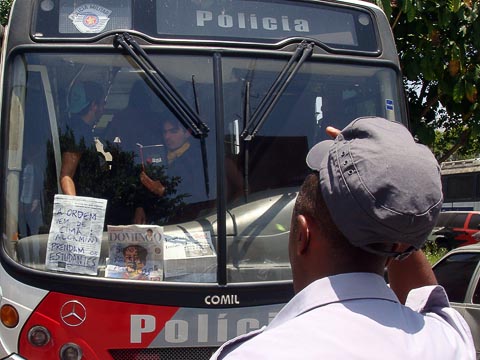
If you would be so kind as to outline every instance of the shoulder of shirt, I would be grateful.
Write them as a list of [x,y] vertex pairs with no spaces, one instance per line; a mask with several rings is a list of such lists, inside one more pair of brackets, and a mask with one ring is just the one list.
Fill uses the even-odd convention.
[[244,342],[247,341],[261,333],[266,329],[266,325],[261,328],[236,337],[224,343],[214,354],[209,360],[218,360],[222,359]]
[[467,323],[459,312],[450,306],[448,297],[443,287],[439,285],[431,285],[411,290],[407,298],[406,306],[424,315],[424,316],[435,317],[442,320],[447,325],[454,329],[467,345],[473,348],[473,342],[471,332]]
[[443,287],[439,285],[431,285],[413,289],[409,293],[405,305],[416,311],[421,313],[433,311],[439,308],[450,307],[448,297]]

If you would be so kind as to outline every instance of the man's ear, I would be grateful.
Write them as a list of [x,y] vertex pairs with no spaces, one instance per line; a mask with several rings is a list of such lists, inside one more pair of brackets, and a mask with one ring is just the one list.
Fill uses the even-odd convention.
[[297,223],[297,234],[295,242],[295,251],[297,255],[301,255],[305,253],[308,249],[310,242],[311,231],[310,231],[308,218],[303,215],[297,215],[296,219]]

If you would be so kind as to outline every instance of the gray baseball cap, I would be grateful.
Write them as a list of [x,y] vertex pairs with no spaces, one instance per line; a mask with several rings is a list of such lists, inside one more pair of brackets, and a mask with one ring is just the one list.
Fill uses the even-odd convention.
[[[402,243],[411,245],[405,254],[421,248],[434,226],[442,205],[443,198],[439,165],[430,150],[425,146],[417,144],[406,127],[399,123],[376,117],[363,117],[355,120],[345,127],[335,139],[321,142],[312,147],[307,156],[307,164],[311,169],[319,172],[321,190],[332,219],[338,228],[353,245],[372,251],[371,245],[377,243]],[[398,256],[403,254],[385,252],[386,255]]]

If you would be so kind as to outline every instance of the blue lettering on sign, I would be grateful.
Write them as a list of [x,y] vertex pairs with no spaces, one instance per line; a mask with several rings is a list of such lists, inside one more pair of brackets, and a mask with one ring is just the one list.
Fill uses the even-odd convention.
[[389,99],[386,99],[386,110],[393,111],[394,109],[394,104],[393,100]]

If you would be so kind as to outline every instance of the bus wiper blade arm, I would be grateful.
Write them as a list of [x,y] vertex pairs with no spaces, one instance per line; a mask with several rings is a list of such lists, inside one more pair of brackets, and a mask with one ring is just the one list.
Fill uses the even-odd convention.
[[307,40],[303,40],[298,46],[286,65],[282,70],[258,106],[251,118],[251,122],[245,128],[241,135],[245,141],[251,141],[256,135],[267,118],[270,114],[286,88],[290,83],[308,57],[310,57],[313,51],[314,46],[313,42],[308,43]]
[[151,84],[155,92],[166,104],[169,108],[178,118],[187,129],[191,130],[192,134],[197,137],[205,137],[209,130],[208,126],[202,121],[197,113],[195,113],[183,97],[168,80],[152,61],[148,55],[133,38],[129,33],[124,33],[115,36],[114,47],[120,46],[126,50],[137,64],[145,73]]

